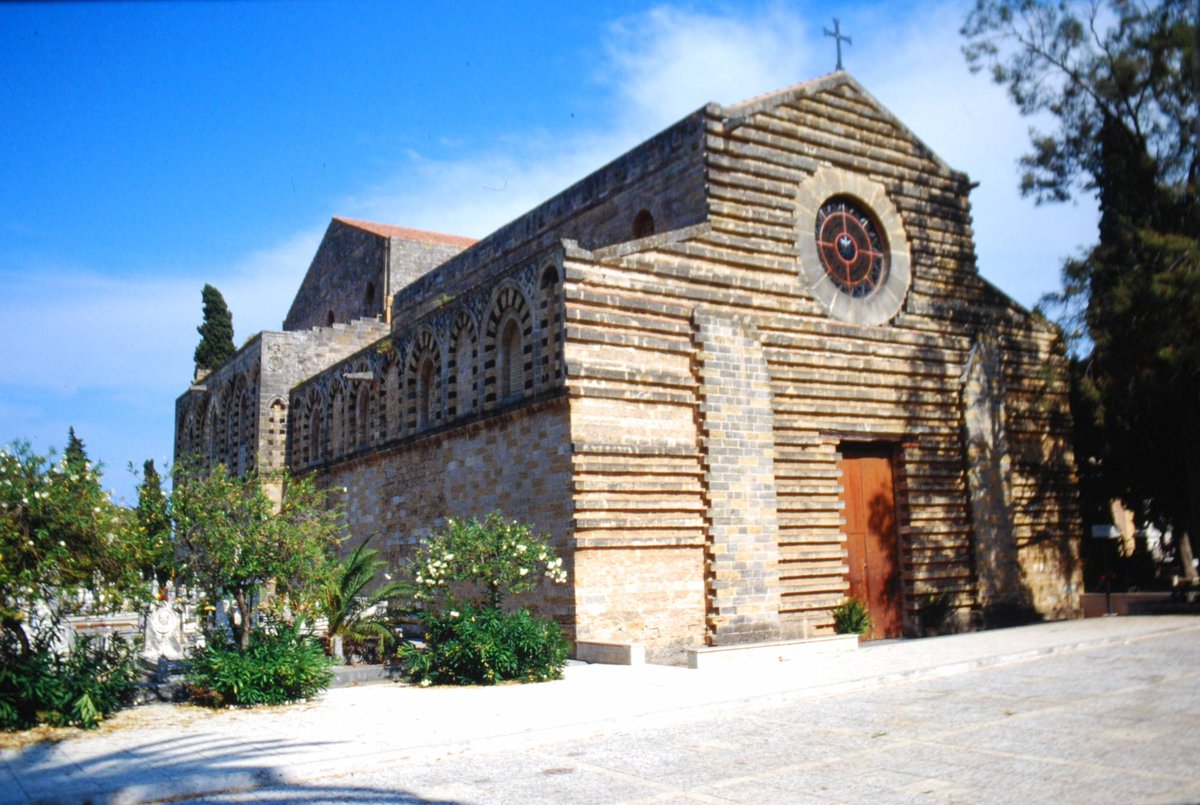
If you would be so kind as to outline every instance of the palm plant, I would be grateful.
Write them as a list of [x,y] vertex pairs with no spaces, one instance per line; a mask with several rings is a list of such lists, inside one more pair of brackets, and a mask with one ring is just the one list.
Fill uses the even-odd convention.
[[362,593],[388,565],[378,550],[369,548],[369,537],[339,563],[336,572],[323,588],[319,600],[319,611],[328,621],[324,636],[331,648],[335,638],[341,638],[346,645],[361,645],[376,642],[383,652],[396,641],[386,611],[386,603],[392,599],[412,596],[411,586],[405,582],[388,580],[367,594]]

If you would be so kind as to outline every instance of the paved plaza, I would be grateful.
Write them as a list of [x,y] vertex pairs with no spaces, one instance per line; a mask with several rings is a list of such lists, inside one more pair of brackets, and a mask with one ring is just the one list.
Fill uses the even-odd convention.
[[317,701],[289,708],[216,712],[165,706],[141,708],[121,716],[116,726],[56,743],[4,751],[0,791],[3,802],[430,802],[495,803],[729,802],[1200,803],[1200,620],[1186,617],[1141,618],[1121,617],[873,645],[843,655],[722,672],[664,668],[571,667],[564,682],[485,689],[420,689],[381,684],[331,691]]

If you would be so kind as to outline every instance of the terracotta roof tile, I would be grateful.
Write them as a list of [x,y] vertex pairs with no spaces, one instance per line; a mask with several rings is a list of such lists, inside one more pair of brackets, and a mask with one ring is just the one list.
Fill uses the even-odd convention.
[[440,243],[468,247],[478,242],[476,239],[397,226],[334,216],[334,221],[384,237],[396,237],[410,240]]

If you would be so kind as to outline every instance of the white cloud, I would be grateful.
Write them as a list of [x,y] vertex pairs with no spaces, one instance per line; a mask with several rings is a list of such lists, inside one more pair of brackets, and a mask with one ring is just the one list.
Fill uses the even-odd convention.
[[813,73],[811,56],[806,47],[810,37],[799,16],[779,8],[729,15],[697,14],[670,7],[660,7],[646,13],[624,18],[611,25],[606,51],[609,60],[598,80],[613,89],[620,125],[657,131],[710,101],[732,103],[798,82]]
[[240,341],[262,329],[279,329],[287,307],[320,238],[319,230],[296,233],[277,245],[248,255],[233,265],[197,271],[194,279],[175,276],[116,277],[81,268],[15,267],[0,273],[0,291],[9,309],[0,320],[0,382],[26,387],[42,387],[69,394],[88,389],[182,392],[192,373],[192,354],[199,337],[195,329],[202,319],[200,292],[205,280],[219,288],[233,312],[236,336]]
[[971,75],[961,54],[958,30],[966,11],[961,3],[924,4],[908,19],[869,28],[870,35],[861,38],[867,52],[888,54],[886,59],[864,60],[866,67],[855,74],[864,86],[953,168],[966,172],[980,186],[972,192],[972,210],[980,273],[1025,305],[1032,305],[1044,293],[1057,288],[1060,262],[1095,240],[1097,213],[1094,201],[1082,198],[1077,204],[1035,206],[1032,200],[1020,197],[1018,157],[1028,149],[1028,128],[1036,122],[1022,117],[1002,90],[986,74]]

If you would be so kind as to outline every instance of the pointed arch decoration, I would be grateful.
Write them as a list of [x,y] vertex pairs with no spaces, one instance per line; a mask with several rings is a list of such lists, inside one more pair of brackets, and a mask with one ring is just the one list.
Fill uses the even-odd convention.
[[475,409],[478,372],[478,345],[477,328],[468,314],[460,311],[451,328],[450,348],[448,354],[449,361],[447,375],[447,407],[449,419],[470,415]]
[[406,414],[407,432],[411,433],[431,428],[440,423],[442,411],[442,358],[440,345],[432,330],[427,327],[421,329],[413,340],[406,365],[405,377],[407,410]]
[[487,316],[484,343],[484,406],[489,409],[528,394],[532,391],[533,316],[525,296],[515,284],[507,282],[501,285],[494,296]]
[[550,263],[543,269],[539,282],[538,307],[539,358],[538,387],[543,389],[558,385],[562,382],[562,338],[563,334],[562,287],[559,270],[555,264]]

